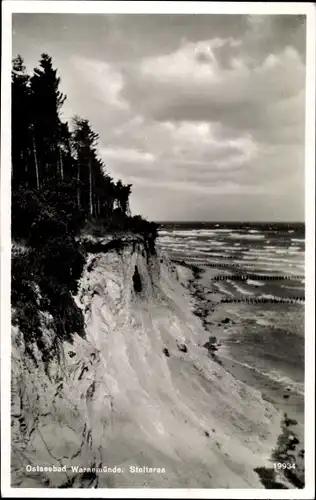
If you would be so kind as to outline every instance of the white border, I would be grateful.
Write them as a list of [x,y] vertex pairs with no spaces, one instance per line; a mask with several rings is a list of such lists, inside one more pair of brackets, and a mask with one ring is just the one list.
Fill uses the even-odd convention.
[[[287,3],[173,2],[155,2],[55,1],[6,1],[2,2],[2,33],[1,130],[1,311],[1,450],[2,454],[1,471],[1,491],[3,497],[64,498],[203,498],[283,499],[310,499],[314,497],[315,478],[314,474],[315,456],[314,446],[315,430],[315,418],[313,397],[315,388],[315,350],[314,325],[315,309],[314,302],[315,286],[314,282],[315,228],[314,194],[315,182],[315,11],[313,3]],[[306,266],[305,351],[306,368],[305,373],[305,442],[306,464],[306,486],[303,490],[223,489],[80,489],[10,488],[10,460],[11,446],[9,434],[10,424],[10,357],[11,353],[10,282],[11,269],[10,262],[10,214],[11,160],[10,156],[11,130],[11,108],[10,104],[11,88],[12,13],[125,13],[135,14],[139,13],[220,14],[299,14],[307,15],[306,122],[305,176]]]
[[144,13],[157,14],[171,13],[180,14],[283,14],[313,14],[313,7],[310,3],[286,2],[275,2],[271,3],[265,2],[208,2],[210,3],[190,1],[186,2],[170,1],[154,1],[154,2],[142,1],[59,1],[17,0],[8,0],[3,2],[5,9],[13,13],[75,13],[90,14],[97,13],[140,14]]

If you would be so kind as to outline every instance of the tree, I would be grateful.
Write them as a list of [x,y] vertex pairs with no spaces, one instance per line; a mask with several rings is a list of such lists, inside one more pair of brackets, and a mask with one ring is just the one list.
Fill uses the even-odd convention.
[[121,192],[121,205],[123,213],[129,217],[131,216],[131,213],[129,203],[129,199],[131,192],[132,185],[130,184],[126,185],[123,185]]
[[73,133],[73,140],[74,146],[77,156],[77,181],[83,185],[82,189],[78,191],[78,208],[83,204],[86,210],[87,205],[90,216],[94,216],[95,212],[93,203],[95,182],[94,181],[94,168],[97,163],[97,159],[96,148],[99,135],[93,131],[90,125],[89,121],[76,116],[73,121],[74,132]]
[[121,180],[118,180],[115,186],[115,190],[116,206],[122,213],[126,215],[130,215],[129,201],[129,197],[131,193],[131,190],[132,184],[124,185]]
[[22,57],[19,55],[13,60],[12,71],[12,93],[11,124],[12,130],[11,139],[12,161],[12,187],[14,189],[21,185],[29,187],[34,186],[39,173],[36,168],[36,162],[31,163],[31,154],[32,150],[31,141],[30,95],[29,82],[29,77],[27,74]]
[[60,154],[59,145],[61,138],[61,122],[59,116],[59,112],[66,98],[59,90],[60,79],[57,75],[57,70],[53,69],[52,62],[52,58],[46,54],[42,54],[38,67],[34,69],[34,74],[30,79],[31,103],[33,130],[34,155],[37,159],[38,167],[41,179],[55,178],[60,170]]
[[[12,72],[12,217],[14,234],[26,237],[29,226],[40,225],[43,231],[39,238],[47,238],[50,231],[63,231],[65,227],[70,231],[71,223],[70,219],[75,221],[74,227],[78,227],[80,221],[90,219],[107,219],[106,227],[115,229],[115,227],[135,229],[139,228],[143,232],[150,231],[147,221],[131,218],[129,200],[132,184],[125,185],[120,179],[116,183],[106,170],[106,166],[100,157],[97,150],[99,136],[92,128],[89,120],[74,116],[71,132],[68,123],[61,120],[60,111],[66,97],[59,89],[60,79],[57,75],[57,70],[53,68],[52,58],[46,54],[42,54],[39,63],[32,76],[28,75],[21,56],[17,56],[13,61]],[[51,229],[44,231],[44,226]],[[64,203],[66,198],[68,209]]]

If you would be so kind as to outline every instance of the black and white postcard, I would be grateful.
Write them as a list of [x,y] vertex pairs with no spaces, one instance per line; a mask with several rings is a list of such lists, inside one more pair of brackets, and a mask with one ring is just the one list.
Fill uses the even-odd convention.
[[4,497],[235,498],[311,499],[314,491],[314,308],[315,66],[315,5],[305,3],[18,1],[2,2],[1,209],[2,492]]

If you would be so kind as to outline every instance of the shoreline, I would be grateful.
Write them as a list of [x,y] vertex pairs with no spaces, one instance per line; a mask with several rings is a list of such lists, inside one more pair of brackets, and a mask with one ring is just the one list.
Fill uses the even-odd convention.
[[[188,289],[193,301],[193,312],[201,321],[206,332],[210,334],[214,344],[209,346],[209,352],[211,360],[218,363],[236,379],[261,392],[262,398],[273,405],[283,418],[281,429],[274,448],[271,452],[271,469],[261,469],[256,471],[260,477],[262,484],[267,488],[304,488],[304,395],[284,385],[281,381],[274,380],[253,367],[248,366],[236,357],[232,357],[227,340],[227,331],[236,327],[236,322],[227,311],[227,304],[219,302],[223,296],[217,289],[214,294],[211,288],[209,278],[218,272],[215,268],[206,269],[182,260],[173,260],[173,264],[190,270],[192,276],[187,278],[183,284]],[[282,470],[274,470],[273,465],[279,463],[291,463],[293,468]],[[287,485],[275,481],[276,478]],[[206,343],[204,347],[208,348]]]

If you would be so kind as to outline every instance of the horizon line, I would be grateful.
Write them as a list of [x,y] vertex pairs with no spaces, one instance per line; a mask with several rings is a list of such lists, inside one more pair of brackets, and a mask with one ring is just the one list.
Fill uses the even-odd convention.
[[232,221],[234,220],[227,220],[223,221],[215,220],[178,220],[174,219],[164,220],[159,220],[153,219],[154,222],[159,223],[167,222],[180,223],[234,223],[254,223],[269,224],[278,223],[285,224],[283,223],[301,224],[305,224],[305,221],[295,221],[291,220],[277,221],[254,221],[238,220]]

